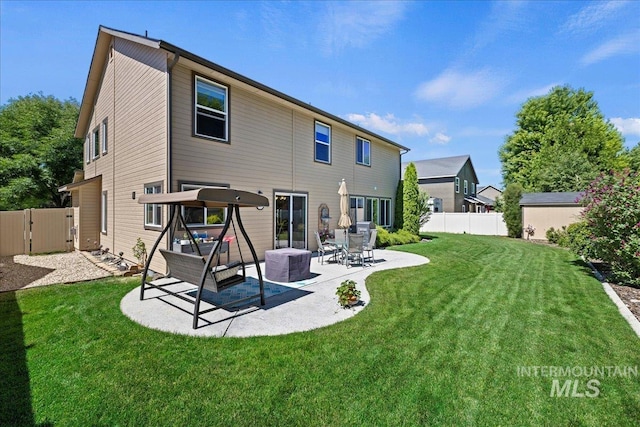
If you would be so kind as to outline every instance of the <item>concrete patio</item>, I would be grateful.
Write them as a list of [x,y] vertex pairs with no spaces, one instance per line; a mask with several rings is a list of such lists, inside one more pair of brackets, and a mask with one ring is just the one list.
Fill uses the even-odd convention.
[[[259,300],[237,308],[220,309],[200,316],[198,329],[191,329],[194,305],[156,289],[145,290],[145,299],[140,301],[140,287],[135,288],[121,300],[121,311],[133,321],[150,328],[178,334],[209,337],[241,337],[278,335],[306,331],[330,325],[352,317],[364,309],[371,300],[365,285],[365,278],[377,271],[421,265],[429,262],[428,258],[404,252],[378,249],[375,253],[375,261],[373,265],[347,267],[341,264],[329,263],[320,264],[318,258],[314,256],[311,261],[311,278],[300,282],[288,283],[277,283],[264,280],[273,296],[267,296],[265,306],[259,306]],[[346,279],[354,280],[362,293],[359,304],[347,309],[340,308],[335,291],[339,284]],[[191,295],[197,286],[186,283],[169,284],[172,291]],[[256,266],[248,266],[246,276],[257,278]],[[200,310],[213,306],[203,302]],[[264,263],[260,264],[264,277]],[[159,279],[168,282],[174,281],[170,279]]]

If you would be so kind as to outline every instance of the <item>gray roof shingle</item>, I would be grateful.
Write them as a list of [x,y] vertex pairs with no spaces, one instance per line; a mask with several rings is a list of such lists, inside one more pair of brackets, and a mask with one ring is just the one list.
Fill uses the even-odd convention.
[[578,205],[580,204],[576,201],[581,198],[581,192],[541,192],[537,193],[523,193],[520,202],[520,206],[547,205]]
[[[417,161],[413,161],[417,171],[417,175],[419,179],[450,177],[456,176],[470,157],[469,155],[460,155],[462,156],[457,156],[442,158],[430,159]],[[404,172],[407,166],[410,162],[402,162],[402,176],[404,176]]]

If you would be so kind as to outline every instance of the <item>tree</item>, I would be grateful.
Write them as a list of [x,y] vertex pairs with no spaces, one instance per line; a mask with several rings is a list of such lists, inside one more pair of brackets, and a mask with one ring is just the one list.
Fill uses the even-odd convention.
[[0,210],[11,210],[41,207],[65,207],[68,203],[66,195],[58,192],[57,187],[72,181],[74,171],[82,167],[82,159],[83,145],[81,140],[74,137],[74,133],[79,107],[75,100],[60,101],[52,96],[45,96],[40,94],[10,99],[7,104],[0,107]]
[[431,210],[428,203],[430,198],[429,194],[425,191],[421,189],[419,189],[418,201],[417,206],[418,204],[419,220],[419,229],[430,220]]
[[403,227],[403,217],[404,213],[403,204],[404,193],[403,186],[403,181],[399,180],[396,192],[396,197],[394,213],[394,230],[401,230]]
[[420,227],[419,221],[420,219],[420,214],[418,205],[419,195],[419,189],[416,166],[410,162],[405,171],[403,186],[403,229],[414,235],[418,235]]
[[525,191],[583,191],[589,183],[601,172],[607,172],[611,170],[622,170],[625,165],[625,160],[621,155],[623,151],[623,137],[610,122],[605,119],[591,93],[581,89],[575,90],[568,86],[554,87],[546,96],[529,98],[516,115],[516,130],[508,136],[499,151],[502,167],[503,180],[505,184],[519,183]]
[[523,190],[520,184],[514,183],[507,186],[502,196],[503,204],[503,219],[507,227],[509,237],[519,238],[522,234],[522,214],[520,204]]
[[587,189],[582,201],[585,207],[582,216],[590,233],[590,239],[589,244],[583,247],[585,256],[595,259],[602,259],[611,266],[612,280],[640,287],[640,175],[636,173],[631,173],[627,171],[613,175],[603,174],[593,181]]
[[628,166],[631,171],[636,173],[640,173],[640,143],[639,143],[631,149],[626,151],[624,154],[627,160]]

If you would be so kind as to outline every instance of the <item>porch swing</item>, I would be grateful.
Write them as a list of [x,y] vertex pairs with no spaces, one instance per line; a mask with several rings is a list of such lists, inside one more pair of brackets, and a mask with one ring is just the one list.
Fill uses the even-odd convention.
[[[145,194],[138,199],[139,204],[162,204],[169,205],[171,210],[169,221],[158,237],[147,259],[142,276],[140,299],[144,299],[145,290],[153,288],[161,290],[165,293],[194,304],[193,319],[193,329],[197,329],[199,316],[215,310],[260,297],[260,304],[265,305],[263,278],[256,252],[245,230],[240,215],[240,207],[262,207],[269,206],[268,198],[260,195],[240,190],[203,188],[195,190],[162,194]],[[228,208],[224,225],[209,254],[202,254],[198,243],[189,229],[182,212],[182,207]],[[246,274],[246,264],[243,257],[238,236],[236,232],[236,222],[245,242],[249,248],[257,271],[259,283],[259,293],[252,295],[204,310],[200,310],[201,301],[205,290],[216,293],[247,281]],[[159,244],[171,227],[173,236],[179,223],[181,224],[189,238],[194,254],[158,249]],[[168,276],[179,281],[169,283],[157,284],[152,281],[147,283],[147,278],[151,261],[157,249],[165,259],[168,269]],[[197,286],[195,300],[184,295],[184,293],[170,291],[164,287],[184,281]],[[221,263],[221,256],[225,243],[231,244],[232,239],[236,241],[240,261]],[[227,235],[231,228],[234,232],[233,237]]]

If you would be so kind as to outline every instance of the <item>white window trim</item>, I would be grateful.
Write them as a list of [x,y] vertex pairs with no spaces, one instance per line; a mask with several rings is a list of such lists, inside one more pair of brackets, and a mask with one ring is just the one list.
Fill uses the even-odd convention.
[[[147,223],[147,212],[149,204],[144,204],[144,226],[147,227],[154,227],[152,228],[162,227],[162,213],[160,213],[160,217],[156,219],[156,204],[151,204],[154,220],[157,220],[157,223]],[[157,183],[149,183],[144,185],[144,191],[143,189],[144,194],[160,194],[163,192],[163,188],[162,183],[155,182]],[[154,189],[156,188],[159,187],[159,192],[154,191],[150,193],[147,192],[147,189]]]
[[459,177],[455,177],[455,192],[458,193],[460,192],[460,179]]
[[475,196],[476,194],[476,184],[475,182],[471,182],[471,194]]
[[[91,135],[92,157],[93,161],[94,160],[100,157],[100,140],[99,142],[100,134],[100,126],[98,126],[92,131]],[[98,137],[98,147],[96,147],[96,134]]]
[[[332,135],[332,130],[331,126],[323,122],[316,120],[314,123],[314,161],[327,164],[331,164],[331,159],[332,155],[331,151]],[[328,130],[328,135],[329,141],[327,144],[323,141],[319,141],[316,137],[316,131],[315,127],[318,125],[325,126]],[[328,148],[328,160],[319,159],[316,148],[317,143],[318,144],[326,145]]]
[[381,219],[383,211],[384,211],[383,207],[384,205],[388,205],[388,212],[386,212],[385,216],[387,224],[383,224],[382,221],[379,225],[383,227],[387,228],[391,227],[391,217],[392,213],[391,204],[391,199],[385,198],[380,198],[379,207],[379,217],[377,218]]
[[468,182],[465,178],[464,183],[464,195],[468,195]]
[[107,190],[102,192],[101,205],[101,231],[103,234],[107,234],[107,227],[108,199],[108,194]]
[[88,133],[85,140],[85,160],[86,164],[89,164],[91,160],[91,149],[90,136]]
[[102,122],[101,126],[102,138],[101,142],[102,154],[106,154],[108,151],[108,120],[106,117]]
[[[357,136],[356,137],[356,163],[361,165],[370,166],[371,164],[371,144],[370,140]],[[358,142],[362,140],[362,153],[360,153],[363,160],[360,163],[358,160]],[[365,157],[364,148],[365,144],[368,146],[369,150],[369,156],[368,161],[365,161]]]
[[[194,79],[194,97],[193,101],[194,103],[194,114],[193,131],[196,136],[213,140],[228,142],[229,140],[229,118],[228,114],[229,94],[229,88],[226,86],[207,79],[203,77],[196,75]],[[225,136],[224,138],[215,137],[213,136],[200,134],[197,132],[198,108],[201,108],[224,116]],[[224,90],[225,94],[225,100],[224,105],[225,111],[216,110],[209,107],[198,104],[197,94],[198,90],[197,86],[198,80],[217,87]]]

